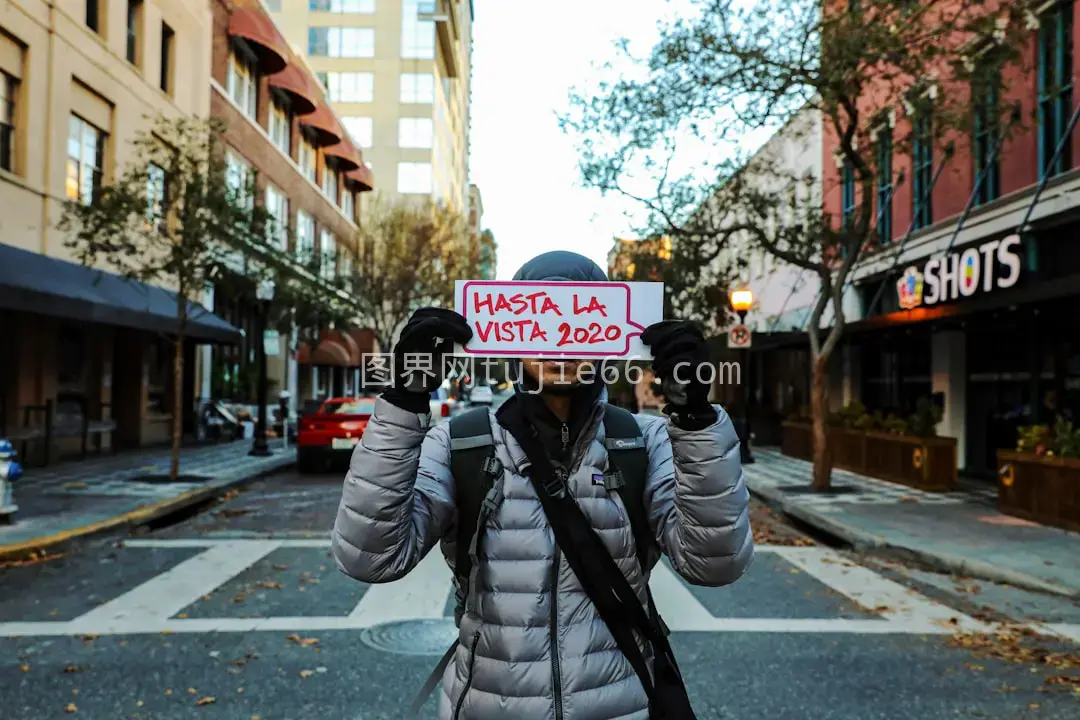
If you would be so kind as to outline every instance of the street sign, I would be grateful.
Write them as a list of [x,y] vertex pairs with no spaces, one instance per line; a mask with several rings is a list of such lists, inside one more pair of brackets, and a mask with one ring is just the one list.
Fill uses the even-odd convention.
[[728,349],[750,349],[752,342],[752,332],[745,324],[737,324],[728,331]]
[[264,345],[264,351],[267,356],[278,356],[280,353],[280,335],[278,331],[272,330],[266,330],[264,333],[264,337],[263,341]]
[[639,338],[645,328],[663,319],[663,283],[633,282],[479,281],[456,281],[455,292],[455,308],[470,325],[474,336],[464,347],[464,353],[483,356],[584,358],[589,357],[651,359],[651,353]]

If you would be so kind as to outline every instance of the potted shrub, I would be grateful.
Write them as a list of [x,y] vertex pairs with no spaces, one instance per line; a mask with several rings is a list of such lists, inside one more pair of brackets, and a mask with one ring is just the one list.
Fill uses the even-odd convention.
[[1080,531],[1080,428],[1076,428],[1071,421],[1060,418],[1053,427],[1042,424],[1018,428],[1016,451],[998,450],[998,507],[1003,513],[1075,531]]

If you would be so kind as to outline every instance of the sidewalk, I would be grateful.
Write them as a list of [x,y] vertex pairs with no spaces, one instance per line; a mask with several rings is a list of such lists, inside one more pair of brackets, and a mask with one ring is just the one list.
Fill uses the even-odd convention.
[[843,493],[826,495],[808,492],[812,464],[782,455],[776,448],[754,449],[755,463],[745,467],[750,493],[790,515],[861,550],[890,551],[911,556],[941,570],[1080,599],[1080,535],[1001,514],[996,508],[996,487],[963,480],[959,492],[930,493],[840,470],[832,470],[833,488],[848,488]]
[[0,559],[20,556],[84,536],[126,526],[135,526],[217,496],[256,477],[276,471],[295,462],[295,448],[272,447],[274,454],[268,457],[248,456],[252,441],[242,440],[226,444],[182,449],[180,471],[182,475],[199,477],[197,482],[140,482],[136,478],[149,475],[168,476],[170,462],[170,449],[158,448],[59,464],[46,468],[29,467],[14,487],[15,501],[19,508],[13,525],[0,525]]

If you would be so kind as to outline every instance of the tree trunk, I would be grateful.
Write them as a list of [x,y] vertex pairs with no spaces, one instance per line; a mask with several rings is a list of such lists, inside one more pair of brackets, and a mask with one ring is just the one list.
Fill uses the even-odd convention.
[[831,453],[827,443],[828,389],[827,356],[820,356],[813,359],[811,395],[812,452],[813,468],[811,488],[818,491],[824,491],[830,489],[832,462]]
[[173,363],[173,401],[172,434],[170,472],[170,479],[173,483],[178,479],[180,462],[180,450],[182,433],[183,385],[183,344],[187,315],[187,309],[185,296],[182,285],[178,293],[177,312],[178,325],[175,345]]

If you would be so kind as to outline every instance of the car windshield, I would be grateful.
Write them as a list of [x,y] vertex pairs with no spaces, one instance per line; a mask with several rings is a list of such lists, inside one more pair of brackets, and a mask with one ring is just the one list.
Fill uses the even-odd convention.
[[360,400],[338,401],[330,401],[325,404],[323,408],[323,414],[358,415],[370,415],[374,413],[375,399],[358,399]]

